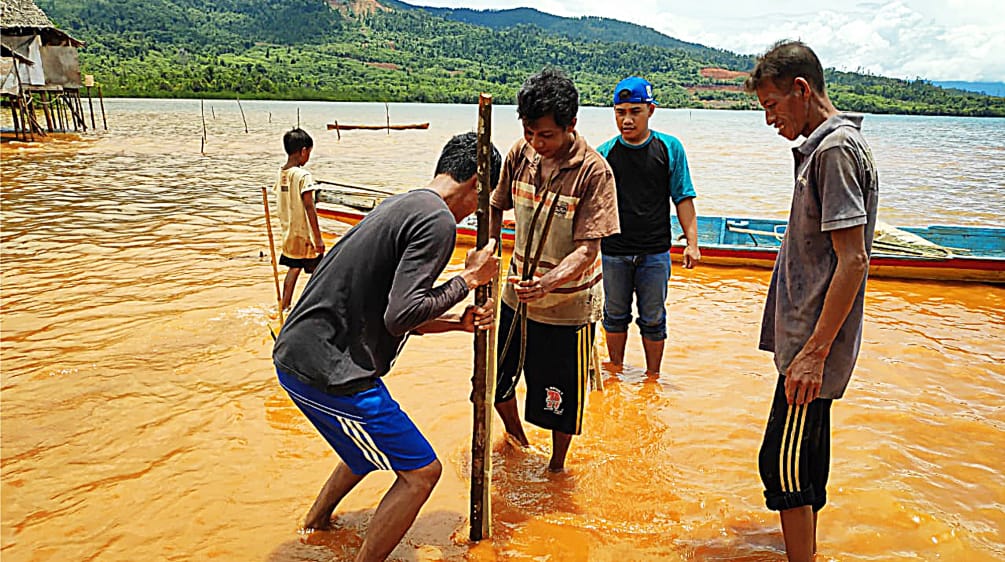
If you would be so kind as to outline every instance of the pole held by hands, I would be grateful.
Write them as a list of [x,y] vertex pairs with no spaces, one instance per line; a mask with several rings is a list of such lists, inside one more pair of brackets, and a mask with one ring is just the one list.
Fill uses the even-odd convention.
[[[474,424],[472,438],[470,529],[470,539],[475,542],[491,535],[491,499],[490,495],[491,479],[491,423],[494,398],[497,361],[496,352],[496,329],[487,330],[476,330],[474,344],[475,349],[473,382]],[[476,247],[480,249],[485,247],[489,240],[489,198],[491,190],[492,162],[491,125],[492,95],[482,93],[479,98],[477,137],[477,162],[478,198]],[[492,282],[475,289],[475,304],[482,307],[494,296],[498,278],[498,270]]]

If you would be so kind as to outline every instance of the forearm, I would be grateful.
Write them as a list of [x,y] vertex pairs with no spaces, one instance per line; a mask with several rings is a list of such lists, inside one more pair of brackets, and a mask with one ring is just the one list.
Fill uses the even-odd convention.
[[844,254],[838,252],[838,263],[825,297],[821,312],[813,332],[804,346],[804,351],[827,357],[832,345],[854,304],[868,267],[868,257],[863,246],[860,251]]
[[697,248],[698,244],[698,232],[696,212],[694,207],[693,198],[688,198],[679,202],[676,206],[677,216],[680,223],[689,247]]
[[556,267],[540,278],[541,285],[549,292],[569,281],[578,277],[594,263],[599,252],[600,244],[600,239],[581,241],[574,251],[564,258]]
[[428,290],[409,295],[403,298],[392,295],[385,313],[385,324],[389,332],[396,335],[400,335],[431,322],[435,322],[451,308],[467,296],[469,289],[461,276],[456,276],[443,284]]
[[314,242],[318,244],[323,243],[323,240],[320,228],[313,196],[313,192],[310,192],[309,196],[305,196],[303,199],[308,222],[312,232]]
[[454,313],[445,313],[439,317],[428,321],[422,324],[413,330],[417,334],[426,334],[439,333],[451,331],[464,330],[465,328],[462,321],[462,315]]

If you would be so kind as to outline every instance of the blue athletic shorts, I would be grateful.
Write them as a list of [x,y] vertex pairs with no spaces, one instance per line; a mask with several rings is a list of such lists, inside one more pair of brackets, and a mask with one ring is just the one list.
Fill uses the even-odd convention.
[[363,475],[375,470],[407,471],[423,468],[437,459],[431,446],[414,424],[389,394],[381,380],[377,379],[375,387],[349,396],[335,396],[316,389],[293,376],[277,369],[278,380],[293,401],[332,447],[354,474]]

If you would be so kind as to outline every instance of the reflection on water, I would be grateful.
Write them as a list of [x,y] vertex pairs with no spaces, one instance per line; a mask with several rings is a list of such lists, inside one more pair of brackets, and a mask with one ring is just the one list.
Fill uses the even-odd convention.
[[[273,381],[267,323],[276,303],[260,194],[282,162],[281,133],[300,120],[318,142],[310,165],[318,178],[402,190],[427,182],[438,149],[451,134],[475,127],[474,107],[393,104],[392,122],[431,121],[430,131],[328,133],[326,121],[384,122],[384,105],[242,101],[251,132],[246,133],[235,101],[206,102],[207,154],[200,155],[202,124],[198,101],[107,100],[111,131],[95,136],[64,136],[43,146],[15,143],[2,146],[2,342],[2,557],[6,560],[325,560],[352,557],[390,475],[370,476],[340,506],[334,531],[299,537],[295,527],[334,464],[334,456]],[[755,337],[768,276],[767,271],[705,267],[694,271],[674,270],[668,301],[671,334],[661,377],[651,380],[635,369],[607,374],[607,389],[590,395],[583,435],[574,441],[567,475],[547,474],[548,434],[531,429],[532,450],[516,451],[495,439],[493,488],[494,538],[473,546],[466,539],[470,428],[470,338],[463,333],[412,339],[387,384],[430,439],[445,465],[444,477],[394,558],[409,560],[783,560],[776,516],[764,510],[755,458],[773,384],[771,357],[756,350]],[[1005,290],[995,286],[873,280],[868,295],[862,356],[847,398],[835,405],[831,505],[821,513],[820,552],[835,560],[929,559],[1005,561],[1005,455],[1000,447],[1005,433]],[[900,223],[1003,224],[1004,121],[870,116],[865,124],[883,173],[883,214]],[[689,152],[703,213],[784,217],[790,200],[788,144],[763,125],[761,114],[659,110],[653,125],[681,137]],[[586,108],[579,123],[585,136],[596,144],[614,132],[609,110]],[[520,134],[513,107],[495,107],[495,141],[503,151]],[[635,332],[629,339],[628,363],[644,364]],[[325,222],[324,230],[334,239],[345,227]]]

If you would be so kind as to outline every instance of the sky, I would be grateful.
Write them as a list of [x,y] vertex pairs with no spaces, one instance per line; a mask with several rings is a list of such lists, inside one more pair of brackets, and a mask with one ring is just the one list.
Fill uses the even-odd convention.
[[919,77],[929,80],[1005,81],[1005,3],[1001,0],[887,0],[867,1],[845,0],[703,0],[699,1],[633,0],[624,4],[608,0],[404,0],[410,4],[441,7],[488,9],[531,7],[544,12],[567,17],[600,16],[644,25],[676,38],[743,54],[760,54],[778,39],[800,39],[813,48],[825,66],[847,71],[865,71],[884,76],[908,79]]

